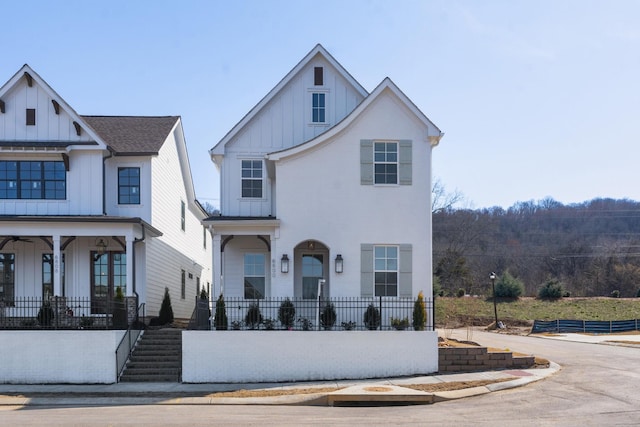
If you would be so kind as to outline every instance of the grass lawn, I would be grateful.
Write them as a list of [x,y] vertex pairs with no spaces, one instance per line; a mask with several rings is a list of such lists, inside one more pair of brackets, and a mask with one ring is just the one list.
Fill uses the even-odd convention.
[[[497,301],[498,319],[510,324],[521,325],[530,325],[535,320],[573,319],[580,320],[628,320],[640,318],[640,298],[565,298],[555,301],[546,301],[528,297],[512,301]],[[479,297],[439,297],[435,299],[436,313],[436,327],[453,327],[469,325],[482,326],[490,324],[494,319],[494,308],[492,300]]]

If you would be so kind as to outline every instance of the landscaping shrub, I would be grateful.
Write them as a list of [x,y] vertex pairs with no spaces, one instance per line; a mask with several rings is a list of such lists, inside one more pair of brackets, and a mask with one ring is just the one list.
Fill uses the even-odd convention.
[[225,303],[222,292],[216,302],[215,315],[214,323],[216,330],[228,330],[228,320]]
[[263,318],[258,303],[251,303],[245,317],[245,323],[249,329],[255,329],[259,328],[259,325],[263,322]]
[[457,293],[457,297],[459,298],[464,296],[465,294],[465,289],[461,288],[459,289],[458,289]]
[[390,319],[391,325],[394,329],[399,330],[403,330],[407,329],[409,325],[409,321],[407,317],[406,317],[402,319],[391,317]]
[[278,319],[282,325],[286,329],[291,329],[294,323],[296,310],[294,305],[288,297],[281,302],[278,312]]
[[334,325],[336,321],[337,317],[335,307],[333,303],[327,303],[324,307],[320,315],[320,320],[322,327],[326,330],[330,330]]
[[420,291],[416,300],[414,303],[413,314],[413,318],[412,325],[415,331],[421,331],[425,329],[426,325],[426,307],[423,293],[424,292]]
[[45,301],[37,314],[37,318],[40,325],[46,327],[51,326],[52,321],[54,318],[54,311],[49,301]]
[[512,276],[506,271],[498,280],[495,285],[495,293],[494,297],[501,298],[516,299],[520,297],[524,292],[524,286],[522,282]]
[[380,319],[381,321],[379,309],[372,304],[369,304],[364,314],[363,319],[365,326],[368,330],[376,330],[380,325]]
[[160,325],[164,325],[169,324],[173,322],[174,318],[169,291],[168,287],[165,287],[165,291],[161,306],[159,313],[159,318],[158,320]]
[[619,298],[620,296],[620,291],[618,290],[613,290],[610,295],[613,298]]
[[565,293],[562,283],[555,279],[549,279],[547,282],[541,285],[538,291],[538,299],[544,299],[553,300],[562,298]]

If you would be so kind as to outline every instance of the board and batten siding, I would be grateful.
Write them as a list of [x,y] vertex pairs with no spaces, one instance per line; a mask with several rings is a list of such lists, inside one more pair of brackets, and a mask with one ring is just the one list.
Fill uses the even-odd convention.
[[[172,133],[162,147],[157,156],[152,159],[151,166],[152,185],[151,196],[153,207],[151,224],[162,232],[164,236],[146,240],[146,262],[147,276],[146,297],[148,314],[152,316],[158,313],[164,294],[165,287],[169,288],[175,318],[189,318],[193,310],[196,293],[196,278],[200,277],[202,286],[212,281],[211,262],[211,238],[207,235],[207,249],[203,243],[203,228],[198,217],[191,211],[185,186],[177,146],[178,142],[175,133]],[[186,292],[185,299],[181,299],[181,270],[185,270],[186,278]],[[181,228],[181,202],[185,202],[185,232]],[[193,277],[189,278],[189,272]]]
[[[317,57],[306,65],[239,133],[235,138],[227,143],[221,179],[225,184],[222,190],[222,215],[265,216],[272,214],[271,186],[264,169],[263,199],[241,199],[241,159],[262,159],[268,153],[292,147],[307,141],[324,132],[344,118],[362,101],[363,97],[322,57]],[[311,108],[312,96],[314,92],[326,93],[326,123],[311,123]],[[314,86],[313,76],[314,68],[319,66],[324,68],[324,86]]]
[[[29,87],[24,79],[14,89],[3,95],[2,99],[5,104],[5,113],[0,115],[0,140],[31,141],[67,141],[78,142],[91,140],[87,132],[83,132],[78,137],[72,119],[61,107],[57,115],[51,100],[47,92],[34,81],[33,86]],[[32,126],[26,126],[26,108],[36,109],[36,124]]]

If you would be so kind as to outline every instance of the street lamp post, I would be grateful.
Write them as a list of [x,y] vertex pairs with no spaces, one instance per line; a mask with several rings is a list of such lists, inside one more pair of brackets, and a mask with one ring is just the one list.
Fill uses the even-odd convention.
[[491,272],[490,276],[489,277],[492,283],[493,297],[494,312],[495,320],[495,328],[498,329],[498,321],[497,308],[496,297],[495,284],[496,276],[495,272]]

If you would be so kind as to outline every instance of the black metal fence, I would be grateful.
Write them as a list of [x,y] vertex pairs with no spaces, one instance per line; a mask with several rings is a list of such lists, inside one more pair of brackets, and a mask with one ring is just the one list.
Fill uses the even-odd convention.
[[417,299],[380,297],[380,298],[332,298],[319,301],[314,299],[282,298],[257,299],[225,298],[224,312],[217,306],[218,302],[213,302],[211,328],[218,330],[422,330],[433,330],[433,300],[424,299],[423,309],[418,308]]
[[0,329],[51,329],[55,330],[66,329],[125,329],[138,318],[136,302],[135,297],[125,297],[124,301],[111,298],[102,299],[98,305],[89,298],[52,297],[48,298],[27,297],[23,298],[15,298],[9,302],[0,300]]

